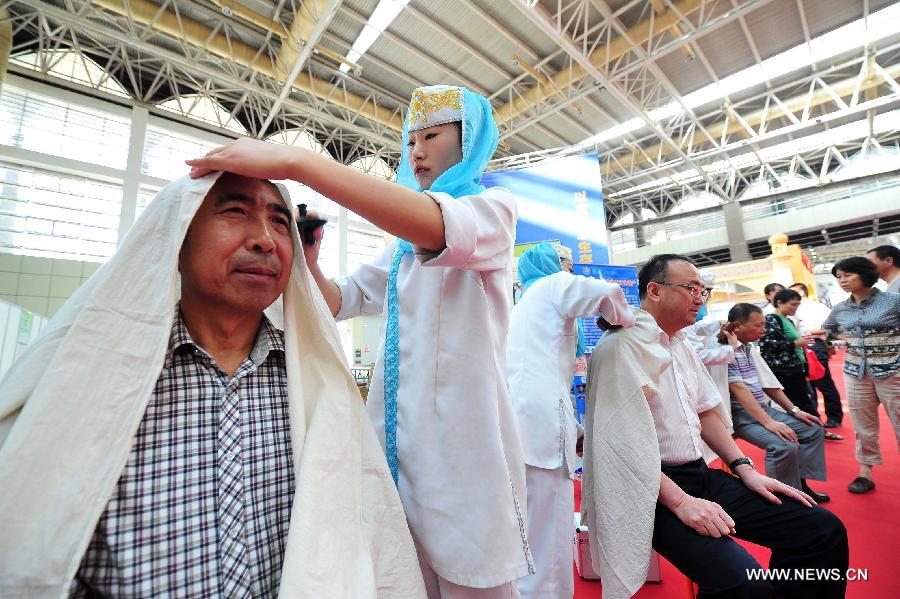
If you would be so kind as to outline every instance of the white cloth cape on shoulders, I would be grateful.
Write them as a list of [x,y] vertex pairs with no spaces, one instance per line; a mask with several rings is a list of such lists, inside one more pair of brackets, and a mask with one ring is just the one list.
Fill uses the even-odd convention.
[[660,376],[671,363],[671,353],[659,343],[661,330],[649,313],[635,308],[636,325],[605,334],[591,356],[588,377],[582,492],[582,522],[588,526],[592,561],[601,576],[603,599],[623,599],[633,596],[645,582],[650,561],[655,514],[661,478],[661,461],[656,429],[643,388],[658,388]]
[[[219,174],[193,180],[183,177],[164,188],[137,221],[113,257],[85,282],[57,313],[0,384],[0,598],[64,598],[98,520],[105,507],[130,452],[134,436],[162,368],[179,293],[178,253],[192,218]],[[296,486],[278,597],[313,599],[421,598],[425,593],[416,553],[381,447],[369,423],[353,378],[345,365],[335,322],[306,265],[297,232],[293,229],[294,257],[290,280],[283,297],[283,318],[277,302],[268,312],[276,326],[284,325],[290,425]]]

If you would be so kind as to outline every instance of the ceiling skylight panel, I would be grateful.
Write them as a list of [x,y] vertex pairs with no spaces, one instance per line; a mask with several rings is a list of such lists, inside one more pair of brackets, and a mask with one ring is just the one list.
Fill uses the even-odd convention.
[[[872,43],[897,33],[900,20],[900,3],[896,3],[883,9],[870,14],[868,20],[860,19],[812,39],[810,44],[803,43],[740,71],[683,96],[684,105],[689,109],[695,109],[706,104],[720,101],[724,98],[802,69]],[[643,119],[632,119],[587,138],[582,144],[588,145],[606,142],[645,127]],[[682,113],[677,103],[673,102],[647,113],[653,120],[661,121]]]
[[[366,53],[372,45],[400,13],[409,0],[381,0],[365,25],[346,56],[349,62],[356,63],[362,55]],[[350,66],[345,63],[339,66],[341,72],[349,72]]]

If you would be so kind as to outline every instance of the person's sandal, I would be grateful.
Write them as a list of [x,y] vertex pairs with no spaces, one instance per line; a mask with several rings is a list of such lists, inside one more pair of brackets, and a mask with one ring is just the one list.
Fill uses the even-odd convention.
[[863,477],[858,477],[849,484],[848,489],[851,493],[858,494],[863,494],[871,491],[875,489],[875,483],[870,479]]
[[839,441],[845,439],[842,435],[826,431],[824,435],[824,439],[826,440],[835,441]]

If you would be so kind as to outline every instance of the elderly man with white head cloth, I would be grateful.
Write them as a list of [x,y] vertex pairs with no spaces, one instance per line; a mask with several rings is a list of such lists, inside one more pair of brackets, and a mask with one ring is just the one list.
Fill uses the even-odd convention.
[[[219,173],[198,180],[180,179],[165,188],[137,222],[115,255],[67,302],[0,385],[0,597],[281,597],[330,598],[423,597],[424,589],[412,540],[385,460],[344,363],[333,319],[307,268],[292,217],[279,190],[269,181]],[[263,312],[283,294],[283,307],[272,306],[270,321]]]
[[580,317],[595,317],[601,313],[610,324],[632,326],[634,317],[620,286],[574,274],[562,267],[567,259],[571,268],[571,254],[549,243],[539,243],[520,256],[518,264],[519,278],[524,287],[523,295],[512,311],[507,349],[507,368],[510,394],[517,417],[525,455],[528,517],[528,533],[537,572],[519,581],[518,588],[522,598],[571,598],[574,591],[571,558],[574,500],[573,486],[576,424],[569,397],[574,371],[577,338],[576,319]]

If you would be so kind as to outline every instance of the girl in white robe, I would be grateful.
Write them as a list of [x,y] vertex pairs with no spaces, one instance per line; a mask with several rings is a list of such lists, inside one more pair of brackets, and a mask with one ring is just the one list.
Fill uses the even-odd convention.
[[505,350],[512,291],[511,263],[517,211],[515,200],[507,189],[482,187],[479,180],[499,141],[488,100],[461,87],[435,86],[414,90],[404,129],[402,156],[396,184],[376,179],[305,150],[242,139],[191,163],[197,176],[214,168],[260,177],[291,178],[309,186],[398,237],[379,258],[337,282],[326,279],[317,267],[318,245],[306,246],[308,264],[333,313],[340,319],[366,314],[383,314],[384,325],[367,407],[371,421],[384,445],[417,548],[429,598],[437,599],[518,597],[514,581],[535,571],[526,536],[526,504],[524,458],[506,386]]

